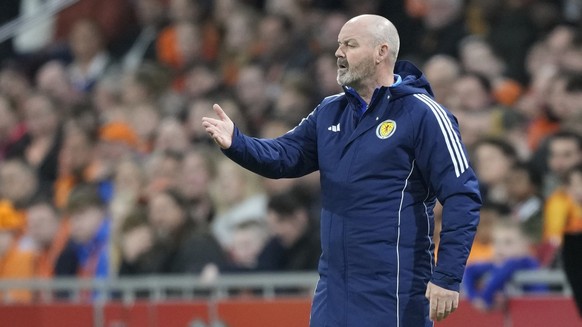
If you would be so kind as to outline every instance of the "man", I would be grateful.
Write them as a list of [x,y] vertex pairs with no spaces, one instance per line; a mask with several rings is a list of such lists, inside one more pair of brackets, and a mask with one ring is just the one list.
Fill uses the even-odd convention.
[[564,183],[570,170],[582,162],[582,137],[575,132],[563,130],[554,134],[549,138],[548,145],[549,152],[548,161],[548,165],[551,174],[558,178],[557,185],[554,190],[546,199],[543,216],[543,243],[540,251],[542,259],[542,264],[546,266],[554,264],[559,250],[562,245],[563,237],[566,227],[566,222],[570,214],[571,202],[571,198]]
[[288,191],[272,195],[268,201],[267,222],[273,236],[266,244],[258,259],[258,269],[269,271],[283,271],[316,270],[320,254],[319,228],[312,223],[309,214],[309,201],[297,187]]
[[68,200],[67,212],[70,222],[70,235],[69,242],[65,247],[57,260],[54,272],[55,276],[69,276],[74,275],[85,278],[106,278],[109,274],[109,260],[108,243],[110,239],[111,223],[104,202],[99,193],[97,186],[92,184],[78,185],[72,192]]
[[[320,279],[313,300],[310,325],[314,327],[335,326],[433,326],[429,319],[442,320],[458,307],[459,286],[479,218],[478,213],[481,201],[476,177],[467,160],[466,152],[460,141],[457,123],[453,116],[433,100],[430,86],[419,70],[410,63],[396,61],[399,44],[398,34],[391,22],[380,16],[364,15],[349,20],[339,33],[337,50],[338,80],[346,92],[327,98],[295,128],[277,139],[255,139],[243,135],[217,104],[213,107],[220,119],[204,118],[203,125],[227,156],[248,169],[270,178],[296,177],[320,170],[322,191]],[[434,224],[433,208],[437,199],[443,204],[443,224],[439,249],[438,265],[434,265],[432,240]]]
[[35,276],[42,278],[49,278],[53,277],[55,264],[60,254],[67,244],[69,233],[69,225],[68,221],[63,221],[56,208],[49,202],[42,200],[37,200],[27,207],[26,214],[27,229],[26,233],[29,241],[33,246],[37,256],[35,268]]

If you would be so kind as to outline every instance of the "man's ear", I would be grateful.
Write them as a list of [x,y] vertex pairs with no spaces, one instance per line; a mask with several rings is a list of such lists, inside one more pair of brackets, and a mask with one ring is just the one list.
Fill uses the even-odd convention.
[[387,44],[386,43],[382,43],[384,44],[379,45],[377,49],[377,54],[376,63],[379,63],[383,61],[388,57],[389,53],[389,48]]

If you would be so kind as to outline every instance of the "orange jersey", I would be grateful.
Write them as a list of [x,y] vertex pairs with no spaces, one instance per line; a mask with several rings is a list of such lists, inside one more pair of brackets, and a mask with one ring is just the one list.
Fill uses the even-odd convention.
[[[0,279],[28,279],[33,278],[35,257],[32,252],[19,250],[17,245],[18,241],[15,241],[12,246],[4,256],[0,260]],[[9,294],[0,294],[2,296],[6,298],[7,297],[10,302],[28,302],[32,300],[32,295],[31,291],[14,289],[7,292]]]
[[493,248],[492,244],[486,244],[476,241],[475,241],[472,246],[470,254],[467,260],[467,264],[479,262],[490,261],[493,259]]
[[561,188],[556,191],[547,199],[544,211],[544,225],[543,238],[545,242],[551,239],[561,240],[564,234],[571,234],[582,233],[582,205],[575,202],[563,188]]

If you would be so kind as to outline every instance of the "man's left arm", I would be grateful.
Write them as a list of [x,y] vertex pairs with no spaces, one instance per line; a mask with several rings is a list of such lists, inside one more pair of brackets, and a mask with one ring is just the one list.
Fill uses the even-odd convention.
[[481,199],[477,179],[474,172],[469,163],[467,152],[461,141],[458,124],[454,116],[426,95],[416,97],[421,101],[418,106],[425,106],[427,110],[422,111],[421,117],[414,117],[418,123],[415,138],[415,153],[416,163],[427,185],[436,196],[443,206],[443,215],[437,264],[427,288],[427,296],[431,303],[431,319],[442,320],[458,307],[458,294],[467,259],[472,245],[479,219],[479,212],[481,205]]

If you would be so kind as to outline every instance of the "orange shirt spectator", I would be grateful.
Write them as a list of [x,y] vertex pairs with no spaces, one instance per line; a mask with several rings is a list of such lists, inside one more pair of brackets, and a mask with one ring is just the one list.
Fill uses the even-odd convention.
[[[18,246],[20,236],[24,226],[24,218],[22,214],[15,210],[10,202],[4,200],[0,202],[0,279],[27,279],[33,277],[35,256],[33,252],[20,250]],[[21,290],[11,290],[6,294],[0,294],[4,298],[11,302],[25,302],[31,300],[32,296],[31,291]]]
[[67,243],[70,232],[70,225],[68,220],[62,220],[56,208],[48,202],[39,201],[34,203],[27,208],[26,216],[27,224],[27,238],[30,242],[36,251],[37,255],[34,276],[44,278],[51,278],[54,274],[54,269],[57,259]]
[[577,233],[582,233],[582,205],[573,200],[564,187],[556,191],[547,199],[544,215],[544,233],[543,235],[544,241],[557,245],[561,244],[564,233],[576,234]]

